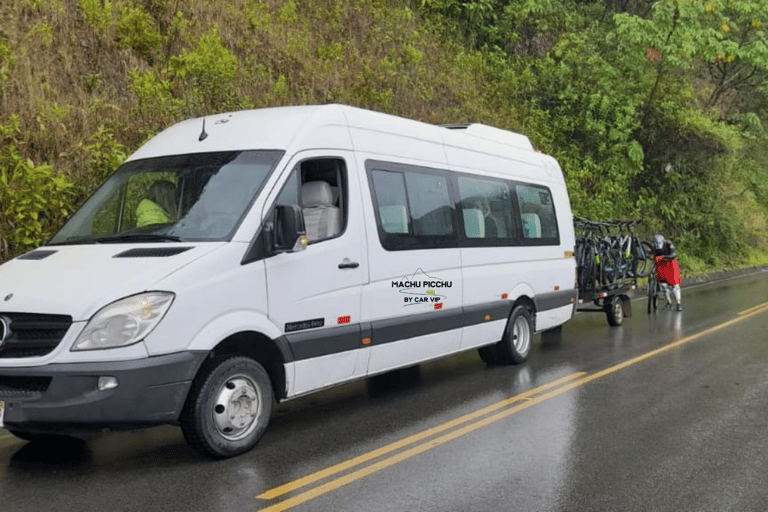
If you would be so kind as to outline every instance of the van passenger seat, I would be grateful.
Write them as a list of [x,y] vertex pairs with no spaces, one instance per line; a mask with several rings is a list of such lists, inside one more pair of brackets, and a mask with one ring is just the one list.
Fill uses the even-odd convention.
[[333,205],[333,197],[331,186],[326,181],[312,181],[306,183],[302,186],[301,195],[302,207],[307,235],[310,242],[325,239],[334,236],[341,231],[341,213],[339,208]]
[[478,209],[464,209],[463,212],[466,236],[469,238],[485,238],[485,225],[483,213]]

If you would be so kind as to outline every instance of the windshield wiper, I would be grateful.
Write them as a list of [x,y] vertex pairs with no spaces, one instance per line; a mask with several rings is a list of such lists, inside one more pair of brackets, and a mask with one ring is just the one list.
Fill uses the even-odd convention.
[[145,241],[149,242],[154,241],[162,241],[183,242],[182,238],[176,236],[164,234],[146,233],[141,234],[137,233],[132,234],[125,234],[106,237],[101,237],[92,239],[93,242],[98,243],[114,243],[138,241]]
[[103,237],[94,237],[90,235],[85,237],[77,236],[66,237],[64,241],[60,241],[55,243],[45,244],[49,246],[60,245],[98,244],[103,243],[141,242],[169,241],[174,242],[184,242],[182,238],[173,235],[146,233],[139,234],[136,233],[132,234],[126,234]]
[[99,243],[95,237],[89,235],[84,237],[77,235],[73,236],[66,237],[63,241],[59,241],[54,243],[49,243],[45,244],[46,246],[67,245],[90,244],[95,243]]

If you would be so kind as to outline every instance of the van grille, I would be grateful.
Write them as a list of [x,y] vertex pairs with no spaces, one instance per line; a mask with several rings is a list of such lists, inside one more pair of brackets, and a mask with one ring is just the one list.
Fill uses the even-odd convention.
[[57,347],[72,323],[72,317],[65,315],[55,315],[24,313],[0,313],[0,317],[4,319],[7,332],[4,337],[4,341],[0,347],[0,358],[16,358],[37,357],[47,355]]

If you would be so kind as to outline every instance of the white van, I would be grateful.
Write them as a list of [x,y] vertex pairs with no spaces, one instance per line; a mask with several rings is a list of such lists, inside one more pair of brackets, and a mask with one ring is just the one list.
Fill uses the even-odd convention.
[[567,191],[557,161],[534,150],[525,136],[481,125],[441,127],[341,105],[274,108],[223,114],[180,122],[154,137],[123,164],[44,246],[0,265],[0,424],[22,439],[34,440],[54,435],[179,423],[189,444],[210,457],[231,457],[253,448],[267,426],[274,403],[337,384],[475,348],[487,363],[520,363],[528,357],[534,332],[555,328],[573,317],[576,299],[573,225]]

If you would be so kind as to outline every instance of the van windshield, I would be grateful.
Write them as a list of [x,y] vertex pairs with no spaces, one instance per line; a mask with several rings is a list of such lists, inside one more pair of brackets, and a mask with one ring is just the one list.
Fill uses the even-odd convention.
[[174,241],[206,241],[225,240],[231,237],[284,152],[273,150],[258,150],[179,155],[132,161],[125,163],[99,188],[51,239],[47,245],[62,244]]

